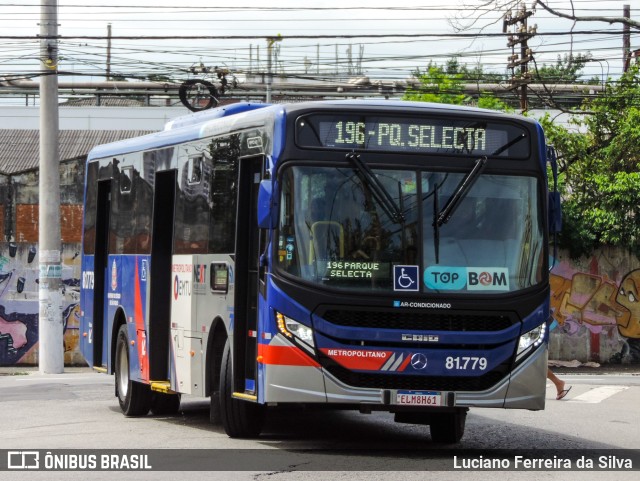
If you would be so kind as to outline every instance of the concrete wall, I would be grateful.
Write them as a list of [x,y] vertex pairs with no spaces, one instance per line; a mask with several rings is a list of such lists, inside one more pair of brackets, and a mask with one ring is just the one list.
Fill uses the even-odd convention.
[[[0,242],[0,366],[6,366],[22,364],[31,365],[38,365],[38,320],[39,304],[38,283],[39,271],[37,243],[19,242]],[[63,313],[64,325],[64,358],[67,365],[86,365],[79,351],[79,312],[80,244],[64,243],[62,249],[62,254],[64,293]]]
[[551,302],[555,317],[560,326],[551,333],[550,358],[560,360],[577,360],[581,362],[618,363],[640,363],[640,260],[624,250],[604,247],[587,258],[572,261],[564,254],[559,255],[557,265],[552,269],[551,276],[552,295]]
[[[39,266],[38,257],[39,194],[37,170],[9,176],[0,176],[0,268],[0,366],[21,364],[38,365]],[[64,286],[63,316],[65,329],[64,338],[65,364],[85,364],[79,349],[79,291],[83,188],[85,158],[60,163],[61,207],[62,279]]]

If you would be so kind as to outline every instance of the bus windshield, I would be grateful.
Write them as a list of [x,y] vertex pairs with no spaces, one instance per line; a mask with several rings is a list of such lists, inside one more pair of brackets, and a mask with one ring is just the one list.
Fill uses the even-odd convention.
[[370,169],[375,181],[358,169],[321,166],[292,166],[283,171],[276,262],[278,268],[305,281],[333,288],[375,292],[442,292],[468,294],[510,292],[530,287],[542,281],[543,263],[543,232],[537,181],[534,177],[480,174],[445,224],[436,223],[437,215],[458,187],[466,174],[409,170]]

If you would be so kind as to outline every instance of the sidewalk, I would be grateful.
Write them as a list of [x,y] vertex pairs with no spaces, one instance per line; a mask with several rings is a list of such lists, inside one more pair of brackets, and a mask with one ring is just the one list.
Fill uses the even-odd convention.
[[609,363],[605,364],[593,363],[581,363],[578,361],[563,361],[549,360],[548,364],[552,371],[557,374],[591,374],[595,375],[618,374],[635,375],[640,376],[640,364],[617,364]]
[[[39,370],[38,366],[0,366],[0,376],[13,376],[24,375],[37,374]],[[94,372],[93,369],[87,366],[86,367],[80,366],[70,366],[64,368],[64,374],[81,373]]]

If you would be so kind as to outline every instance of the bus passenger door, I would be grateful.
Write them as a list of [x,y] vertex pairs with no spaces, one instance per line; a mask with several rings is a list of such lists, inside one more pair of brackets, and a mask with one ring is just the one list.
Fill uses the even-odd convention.
[[235,283],[233,345],[234,349],[233,356],[234,373],[233,386],[234,391],[257,396],[257,340],[259,263],[260,259],[260,231],[257,224],[257,199],[264,156],[241,159],[239,172],[235,259]]
[[152,225],[152,250],[150,270],[151,274],[148,332],[149,370],[150,380],[169,380],[170,317],[171,307],[171,272],[174,228],[174,211],[177,177],[177,170],[170,170],[155,173],[155,189]]
[[96,223],[94,269],[94,299],[92,316],[93,320],[92,325],[93,359],[92,366],[97,367],[106,367],[108,350],[106,345],[109,336],[106,332],[110,322],[105,322],[105,312],[106,308],[105,301],[108,285],[105,281],[108,277],[109,228],[110,224],[111,200],[111,179],[98,182]]

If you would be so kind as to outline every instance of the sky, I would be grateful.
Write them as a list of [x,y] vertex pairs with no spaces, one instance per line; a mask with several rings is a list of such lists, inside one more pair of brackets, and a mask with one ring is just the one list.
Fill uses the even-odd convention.
[[[503,9],[483,6],[483,0],[370,0],[366,1],[338,0],[317,1],[281,0],[276,3],[262,0],[240,0],[236,3],[199,0],[58,0],[59,14],[60,55],[59,71],[87,81],[104,79],[107,56],[107,25],[111,23],[111,71],[130,79],[159,75],[183,80],[192,65],[224,66],[241,76],[249,72],[266,71],[267,37],[282,35],[282,40],[274,44],[274,70],[295,78],[313,76],[333,80],[359,74],[375,79],[405,80],[417,69],[423,69],[431,62],[442,64],[454,56],[470,66],[481,64],[485,71],[506,73],[507,57],[512,53],[504,37],[488,35],[502,34]],[[593,60],[585,70],[587,76],[614,77],[620,74],[622,66],[622,46],[621,27],[600,23],[577,23],[555,18],[539,8],[528,24],[537,26],[537,36],[529,41],[538,65],[555,63],[558,55],[592,52]],[[0,42],[0,77],[37,78],[39,69],[37,36],[40,18],[40,0],[0,0]],[[578,15],[622,15],[623,4],[631,4],[631,18],[640,19],[640,6],[629,0],[549,0],[554,8],[568,8],[572,2]],[[632,48],[640,48],[640,32],[636,30],[631,37]],[[591,33],[569,35],[572,30]],[[186,39],[166,39],[162,37],[194,37]],[[489,34],[474,37],[469,34]],[[461,30],[464,25],[474,27]]]

